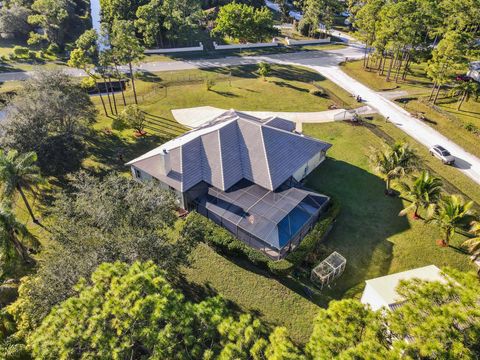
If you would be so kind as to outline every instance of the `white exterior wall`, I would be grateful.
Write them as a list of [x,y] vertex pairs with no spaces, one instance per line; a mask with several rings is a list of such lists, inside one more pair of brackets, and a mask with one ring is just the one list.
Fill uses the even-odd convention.
[[321,44],[330,43],[330,37],[325,38],[325,39],[305,40],[293,40],[287,37],[286,36],[285,41],[287,44],[288,45],[306,45],[310,44],[312,45],[317,44]]
[[382,298],[372,287],[367,284],[364,290],[361,300],[362,303],[371,307],[371,309],[375,311],[380,309],[383,307],[388,307],[389,304],[385,304]]
[[271,47],[275,47],[279,45],[280,44],[276,42],[266,43],[255,43],[241,44],[223,45],[219,45],[215,42],[213,43],[215,50],[228,50],[237,49],[256,48]]
[[325,154],[322,150],[322,152],[318,153],[312,157],[309,161],[301,166],[293,175],[294,179],[298,181],[300,181],[303,179],[325,160]]
[[169,53],[188,52],[199,51],[203,51],[204,48],[202,43],[200,41],[199,46],[195,47],[187,47],[173,48],[169,48],[149,49],[144,51],[145,54],[158,54]]

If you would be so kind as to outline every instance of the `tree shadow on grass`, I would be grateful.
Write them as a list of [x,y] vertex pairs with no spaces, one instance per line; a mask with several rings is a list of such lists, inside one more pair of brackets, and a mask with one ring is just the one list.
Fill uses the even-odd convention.
[[162,81],[163,79],[157,74],[151,72],[149,71],[144,70],[136,72],[136,76],[137,78],[145,82],[158,83]]
[[345,272],[336,282],[336,286],[324,291],[325,295],[330,295],[334,298],[338,298],[358,292],[359,288],[363,287],[365,280],[387,274],[390,268],[392,258],[393,244],[387,239],[396,234],[404,232],[410,228],[408,221],[405,217],[399,217],[398,213],[403,209],[401,198],[384,196],[384,182],[378,177],[361,168],[352,165],[346,162],[327,158],[328,159],[307,178],[307,186],[317,191],[331,196],[340,203],[341,212],[332,231],[324,244],[328,253],[337,251],[347,258],[347,264]]
[[222,96],[231,98],[235,97],[239,97],[240,96],[232,92],[228,91],[220,91],[212,89],[209,90],[217,94]]
[[[272,64],[268,77],[274,77],[288,81],[297,81],[309,83],[312,82],[326,80],[323,76],[312,70],[306,68],[290,65]],[[258,65],[245,65],[228,67],[208,68],[203,70],[209,72],[226,75],[230,75],[235,77],[248,79],[259,78],[258,69]]]
[[306,89],[296,86],[292,85],[283,81],[270,81],[274,84],[280,87],[285,87],[294,90],[302,92],[310,92],[308,91],[310,90]]
[[88,144],[88,153],[98,162],[105,165],[108,169],[98,171],[98,175],[103,175],[104,172],[111,171],[116,171],[123,172],[127,170],[125,163],[160,145],[170,138],[154,135],[150,135],[136,139],[133,143],[115,133],[107,134],[100,132],[92,132],[87,140]]

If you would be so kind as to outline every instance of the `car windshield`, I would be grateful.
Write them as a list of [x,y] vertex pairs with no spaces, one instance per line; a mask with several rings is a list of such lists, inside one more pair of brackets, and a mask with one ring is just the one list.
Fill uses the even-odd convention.
[[444,156],[449,156],[450,155],[449,151],[445,150],[441,151],[441,154]]

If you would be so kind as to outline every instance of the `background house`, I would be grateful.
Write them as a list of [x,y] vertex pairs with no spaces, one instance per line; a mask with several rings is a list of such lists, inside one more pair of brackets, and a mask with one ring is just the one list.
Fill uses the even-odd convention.
[[366,281],[366,285],[361,300],[362,304],[368,304],[374,311],[383,308],[394,310],[396,306],[400,306],[404,299],[397,294],[396,289],[400,282],[400,281],[405,280],[418,279],[428,281],[438,281],[445,282],[445,278],[443,277],[439,268],[434,265],[427,266],[410,270],[385,276],[372,279]]
[[323,161],[330,144],[292,132],[296,126],[288,120],[276,118],[261,119],[231,110],[217,117],[207,124],[189,132],[129,162],[134,178],[141,180],[155,179],[162,187],[172,189],[177,195],[179,207],[190,210],[194,209],[224,227],[246,243],[263,251],[273,258],[280,258],[297,245],[312,226],[328,202],[329,198],[303,188],[299,183]]

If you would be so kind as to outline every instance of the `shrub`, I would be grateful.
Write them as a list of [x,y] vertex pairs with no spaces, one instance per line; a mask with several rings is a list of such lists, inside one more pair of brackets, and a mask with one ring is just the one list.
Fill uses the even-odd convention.
[[469,123],[465,125],[465,129],[470,132],[477,135],[480,135],[480,128],[479,128],[472,123]]
[[271,67],[269,63],[264,62],[260,62],[258,65],[258,72],[261,77],[265,80],[268,75],[269,75],[271,71]]
[[29,57],[29,50],[27,47],[19,46],[14,46],[13,51],[13,53],[16,58],[23,59],[28,59]]
[[309,90],[309,93],[314,96],[323,97],[326,95],[325,91],[323,89],[317,88],[313,88]]
[[197,213],[193,212],[187,218],[181,231],[182,238],[197,242],[204,242],[216,249],[220,253],[243,257],[246,258],[254,264],[267,270],[269,269],[268,264],[273,261],[263,253],[250,247],[235,237],[225,229],[217,225],[210,220]]
[[339,213],[340,209],[337,203],[332,203],[327,211],[310,232],[302,241],[298,247],[285,258],[295,266],[301,265],[309,255],[316,250],[321,242],[325,239],[325,235],[327,234]]
[[49,45],[47,49],[47,53],[51,55],[55,55],[60,53],[60,48],[57,44],[53,43]]
[[204,242],[216,249],[219,253],[243,257],[249,260],[254,264],[279,276],[286,276],[292,272],[293,268],[303,263],[309,255],[319,250],[321,242],[324,238],[337,216],[340,210],[339,206],[333,203],[321,219],[314,227],[310,233],[306,236],[297,248],[284,259],[276,261],[271,259],[262,252],[251,247],[235,237],[229,232],[203,216],[195,212],[191,213],[187,218],[180,233],[183,239],[195,242]]
[[268,262],[268,266],[270,271],[274,274],[280,276],[286,276],[292,272],[294,265],[293,263],[285,259],[281,259],[283,260],[276,261],[272,261]]
[[216,83],[214,79],[209,78],[205,80],[205,87],[207,91],[210,91]]

